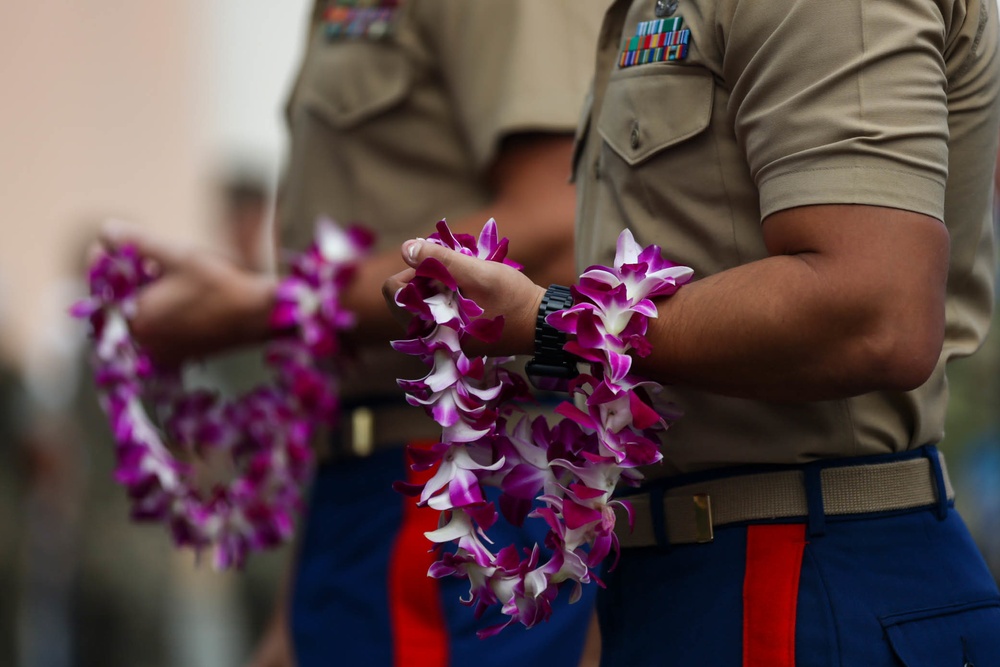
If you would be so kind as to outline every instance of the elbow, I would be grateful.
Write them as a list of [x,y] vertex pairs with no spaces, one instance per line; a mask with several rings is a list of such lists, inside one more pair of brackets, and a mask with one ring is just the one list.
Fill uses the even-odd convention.
[[923,322],[911,316],[893,321],[882,326],[878,333],[868,336],[864,343],[864,365],[867,369],[868,383],[871,391],[911,391],[923,385],[930,377],[938,364],[944,340],[944,317],[938,318],[924,318]]

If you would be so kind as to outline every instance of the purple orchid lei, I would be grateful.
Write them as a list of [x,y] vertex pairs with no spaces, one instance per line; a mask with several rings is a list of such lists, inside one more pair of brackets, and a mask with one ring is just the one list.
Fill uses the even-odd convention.
[[[550,618],[553,601],[561,588],[572,582],[571,601],[580,599],[583,583],[598,582],[597,568],[612,551],[618,554],[614,506],[628,504],[611,498],[619,483],[635,485],[643,478],[638,468],[662,460],[655,434],[668,426],[668,419],[653,410],[641,395],[659,391],[660,385],[631,374],[632,355],[645,356],[652,350],[645,335],[649,320],[658,314],[652,299],[672,294],[691,278],[692,270],[663,259],[657,246],[639,247],[627,229],[619,236],[614,267],[592,266],[573,290],[574,306],[548,317],[550,325],[574,337],[565,347],[591,367],[571,384],[579,406],[567,401],[555,409],[564,418],[551,426],[543,415],[531,420],[517,403],[531,399],[524,379],[500,365],[510,358],[467,358],[460,345],[468,335],[490,343],[498,339],[503,319],[482,320],[483,309],[461,294],[454,279],[440,262],[428,258],[417,267],[414,279],[396,294],[397,304],[415,314],[406,340],[393,342],[395,349],[422,358],[433,370],[420,380],[399,380],[411,404],[426,409],[443,427],[441,442],[428,450],[410,448],[415,469],[438,469],[424,485],[397,484],[397,488],[442,513],[438,529],[425,535],[435,544],[454,543],[454,550],[443,550],[429,572],[432,577],[456,576],[470,580],[469,597],[462,600],[480,614],[496,603],[510,620],[479,633],[488,637],[516,621],[528,627]],[[538,544],[522,553],[512,544],[493,552],[487,532],[498,519],[497,510],[482,492],[485,486],[500,487],[499,510],[516,526],[529,518],[547,522],[546,555]],[[492,218],[478,237],[452,233],[442,220],[428,241],[483,260],[506,262],[507,240],[499,238]]]
[[[269,344],[264,357],[275,370],[274,383],[256,388],[234,401],[223,401],[214,391],[184,391],[181,369],[158,367],[130,336],[129,324],[141,290],[156,279],[148,264],[134,247],[126,246],[101,255],[89,270],[90,296],[72,306],[71,315],[89,320],[95,345],[93,363],[101,403],[110,420],[116,442],[116,480],[127,489],[133,520],[166,523],[177,546],[191,547],[198,553],[212,548],[215,569],[241,567],[250,552],[276,546],[290,539],[302,501],[301,488],[312,470],[311,437],[318,427],[336,419],[338,411],[337,355],[340,350],[339,333],[353,326],[354,317],[340,305],[339,295],[351,279],[357,262],[373,243],[372,235],[358,227],[344,231],[326,219],[318,223],[315,243],[291,261],[289,274],[279,285],[270,325],[281,334]],[[233,476],[228,483],[214,483],[206,493],[199,488],[199,460],[223,461]]]

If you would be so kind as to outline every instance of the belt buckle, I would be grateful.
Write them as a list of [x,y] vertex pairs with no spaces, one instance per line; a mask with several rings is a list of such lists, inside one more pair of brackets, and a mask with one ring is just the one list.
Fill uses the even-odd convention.
[[714,541],[714,531],[712,521],[711,499],[709,494],[702,493],[692,496],[695,524],[695,539],[696,543],[708,543]]
[[375,425],[373,411],[367,407],[361,406],[352,410],[350,414],[351,436],[351,449],[354,455],[360,458],[369,456],[374,450]]

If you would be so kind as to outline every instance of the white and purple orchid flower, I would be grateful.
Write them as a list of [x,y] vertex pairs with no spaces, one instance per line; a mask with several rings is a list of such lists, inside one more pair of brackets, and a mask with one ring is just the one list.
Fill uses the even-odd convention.
[[[555,410],[564,419],[551,426],[545,417],[528,418],[517,402],[526,398],[524,379],[500,366],[509,359],[468,358],[460,346],[469,335],[488,342],[498,339],[503,319],[481,320],[483,309],[462,295],[456,282],[441,263],[430,258],[417,267],[413,280],[396,293],[396,303],[414,314],[407,340],[393,342],[395,349],[421,358],[431,369],[423,379],[398,381],[412,405],[423,407],[444,429],[442,441],[428,450],[411,449],[415,469],[438,469],[422,487],[398,483],[397,488],[442,513],[439,529],[425,534],[435,544],[453,544],[429,570],[430,577],[456,576],[470,580],[469,597],[462,600],[480,615],[487,606],[499,605],[509,621],[481,632],[490,636],[515,621],[529,627],[550,618],[553,600],[563,586],[572,584],[571,601],[580,598],[583,583],[600,582],[595,573],[611,552],[618,553],[613,506],[626,504],[611,498],[619,484],[638,484],[642,477],[638,468],[661,460],[657,435],[675,415],[659,415],[642,396],[661,387],[631,373],[633,355],[646,356],[651,350],[645,336],[649,319],[657,316],[653,298],[669,296],[691,278],[692,270],[663,260],[657,246],[641,248],[627,230],[619,237],[614,267],[590,267],[573,290],[575,305],[548,317],[549,324],[571,336],[565,348],[590,364],[590,372],[573,381],[572,392],[580,396],[580,408],[567,400]],[[538,545],[521,553],[513,544],[491,552],[488,530],[498,518],[493,504],[486,501],[483,486],[500,487],[499,508],[507,520],[517,525],[528,519],[545,521],[549,529],[544,549]],[[507,239],[500,239],[492,218],[477,237],[452,233],[443,219],[427,240],[481,260],[506,262]]]
[[[289,275],[279,285],[271,322],[276,331],[287,333],[270,344],[264,356],[276,373],[273,385],[256,388],[233,402],[223,401],[214,391],[184,391],[180,370],[160,368],[132,340],[128,324],[141,289],[156,279],[134,247],[126,246],[99,256],[89,271],[90,295],[70,308],[73,316],[89,319],[95,343],[94,362],[96,383],[116,440],[116,480],[127,489],[134,520],[163,522],[177,545],[212,551],[215,568],[241,567],[250,552],[277,546],[292,537],[295,516],[302,506],[301,488],[312,470],[311,438],[317,427],[336,418],[339,409],[336,358],[341,351],[340,333],[354,324],[354,316],[340,305],[340,295],[353,277],[357,263],[373,243],[373,236],[361,228],[341,229],[328,220],[319,221],[314,245],[291,261]],[[199,458],[210,456],[230,461],[234,478],[202,490],[196,480]],[[157,421],[147,413],[143,400],[155,407]],[[178,461],[173,451],[182,451],[187,462]]]

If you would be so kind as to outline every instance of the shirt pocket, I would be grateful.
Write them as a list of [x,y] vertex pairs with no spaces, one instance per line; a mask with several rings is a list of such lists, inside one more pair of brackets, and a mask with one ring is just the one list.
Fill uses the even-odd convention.
[[609,147],[630,167],[638,166],[652,157],[701,133],[708,127],[712,113],[714,86],[713,78],[708,71],[696,68],[668,66],[639,68],[632,72],[614,77],[608,83],[597,124],[600,135]]
[[991,598],[968,602],[883,616],[880,620],[896,658],[906,667],[983,667],[1000,664],[1000,598]]
[[[617,222],[614,232],[628,227],[641,245],[657,243],[671,260],[690,266],[702,277],[742,263],[730,197],[724,177],[723,160],[738,162],[739,156],[721,152],[716,129],[716,81],[708,70],[695,66],[669,65],[644,65],[614,74],[609,80],[594,123],[601,142],[589,166],[598,194],[591,198],[589,220]],[[756,203],[750,195],[745,204],[756,221]],[[605,236],[594,245],[615,247],[612,239]],[[756,222],[750,232],[757,233]]]
[[313,46],[316,50],[304,69],[298,97],[303,108],[317,115],[338,130],[350,129],[397,106],[407,98],[413,84],[414,71],[405,52],[396,44],[387,40],[344,40]]

